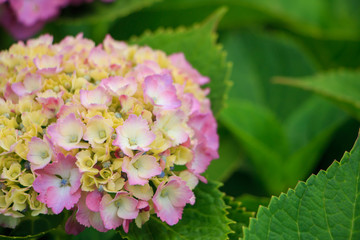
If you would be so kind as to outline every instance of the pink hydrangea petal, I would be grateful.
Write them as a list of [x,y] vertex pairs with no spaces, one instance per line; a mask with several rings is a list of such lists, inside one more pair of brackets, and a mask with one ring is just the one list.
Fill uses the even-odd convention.
[[53,175],[49,175],[41,171],[39,171],[36,173],[40,174],[38,173],[40,172],[41,175],[38,175],[35,180],[33,183],[33,187],[35,191],[39,193],[38,200],[44,203],[46,203],[46,192],[49,187],[54,186],[59,186],[61,182],[61,180],[55,176]]
[[137,83],[134,77],[125,77],[125,78],[118,76],[114,76],[102,80],[100,84],[100,86],[104,86],[103,87],[114,95],[117,96],[125,95],[130,96],[134,95],[137,90]]
[[138,118],[135,114],[131,114],[125,121],[124,124],[116,128],[117,136],[115,140],[113,141],[113,145],[120,147],[123,152],[129,156],[133,156],[132,150],[131,152],[130,149],[144,151],[148,150],[147,146],[151,144],[155,139],[156,135],[149,130],[148,122],[140,116]]
[[[83,136],[83,131],[84,133],[85,126],[80,119],[77,119],[74,113],[72,113],[62,119],[58,119],[56,123],[51,124],[47,129],[47,132],[50,136],[53,143],[63,148],[68,151],[78,148],[86,148],[90,145],[80,142]],[[76,141],[72,141],[72,138],[75,138]]]
[[122,166],[122,171],[126,173],[128,178],[129,184],[132,185],[143,185],[147,183],[148,182],[146,179],[140,178],[136,169],[131,165],[130,160],[128,157],[124,157],[123,163]]
[[184,206],[188,203],[194,204],[195,200],[195,197],[193,193],[189,188],[184,181],[180,178],[176,176],[172,176],[166,184],[163,182],[159,185],[156,192],[153,197],[154,207],[155,211],[162,221],[166,222],[170,225],[174,225],[181,219]]
[[[57,161],[48,165],[43,169],[37,171],[38,176],[35,180],[33,184],[34,190],[39,193],[38,200],[42,202],[47,204],[56,213],[62,212],[63,208],[71,209],[80,198],[80,181],[81,175],[78,169],[75,164],[75,159],[72,155],[67,155],[66,157],[62,154],[58,154]],[[66,180],[69,185],[62,186],[62,179],[66,179]]]
[[100,209],[100,203],[102,198],[102,194],[98,191],[93,191],[88,194],[86,198],[86,205],[90,210],[94,212],[98,212]]
[[41,45],[48,46],[50,46],[53,42],[53,36],[52,36],[49,34],[44,34],[35,39],[31,39],[27,40],[26,45],[30,47],[33,47]]
[[62,212],[65,207],[68,211],[69,210],[73,207],[74,207],[80,198],[81,194],[81,190],[79,189],[76,193],[72,194],[70,193],[71,189],[70,187],[49,187],[47,190],[46,197],[47,195],[46,202],[48,207],[50,207],[55,214],[58,214]]
[[128,196],[122,196],[118,197],[119,195],[118,193],[116,198],[115,196],[114,202],[115,201],[120,202],[120,203],[117,210],[117,216],[123,219],[134,219],[137,217],[138,213],[137,204],[138,204],[138,200]]
[[147,155],[143,155],[143,153],[138,153],[130,160],[129,158],[125,157],[123,161],[122,170],[127,173],[130,185],[143,185],[147,183],[148,183],[148,179],[161,173],[162,169],[154,156]]
[[110,229],[115,229],[121,225],[123,221],[123,219],[119,218],[117,214],[117,208],[113,200],[109,194],[105,194],[102,199],[101,202],[100,207],[100,211],[101,219],[103,220],[105,228]]
[[97,230],[101,232],[106,232],[110,229],[105,228],[104,224],[101,218],[101,216],[99,212],[94,212],[96,213],[92,213],[90,219],[89,218],[91,226],[95,228]]
[[43,74],[45,75],[49,75],[61,72],[62,70],[61,66],[62,56],[56,56],[42,55],[42,57],[40,58],[38,57],[34,58],[34,63],[38,70],[37,69],[37,73]]
[[154,176],[159,175],[162,171],[162,169],[154,156],[146,155],[141,155],[137,161],[139,163],[138,166],[138,175],[143,178],[150,178]]
[[50,161],[52,157],[52,152],[50,148],[49,144],[48,144],[39,138],[35,137],[33,137],[29,143],[28,147],[29,151],[27,155],[27,159],[31,164],[31,169],[34,170],[44,168]]
[[195,82],[201,85],[205,84],[209,82],[209,78],[201,75],[197,70],[193,68],[190,64],[185,58],[184,54],[182,53],[175,53],[171,55],[170,54],[169,59],[173,65],[180,69],[180,72],[184,73],[189,77]]
[[183,208],[176,208],[172,205],[171,201],[167,198],[157,198],[156,193],[153,198],[154,205],[155,211],[160,219],[170,225],[175,225],[182,217]]
[[4,96],[5,99],[12,102],[13,103],[17,103],[19,100],[19,98],[17,94],[13,91],[10,83],[7,83],[5,87]]
[[110,106],[112,98],[102,86],[100,86],[93,90],[80,90],[80,99],[81,103],[84,107],[89,109],[94,108],[106,108],[109,104]]
[[131,220],[125,219],[123,222],[122,226],[124,230],[125,233],[128,233],[129,229],[130,222],[133,220]]
[[75,210],[71,216],[70,216],[66,222],[65,226],[65,230],[67,234],[77,235],[84,230],[85,230],[85,226],[81,225],[76,219],[75,214]]
[[[92,227],[101,232],[105,232],[109,229],[106,229],[102,220],[99,212],[94,212],[90,210],[87,206],[88,204],[86,203],[89,196],[89,193],[87,196],[83,193],[81,198],[78,203],[78,210],[76,214],[76,218],[78,222],[87,227],[93,226]],[[100,208],[100,201],[98,204]]]
[[207,168],[210,163],[214,158],[214,154],[204,145],[206,144],[200,144],[196,146],[193,152],[194,152],[194,157],[192,161],[185,165],[195,173],[199,174],[204,172]]
[[176,176],[177,177],[173,176],[172,177],[171,176],[167,185],[167,189],[170,193],[169,198],[173,206],[178,207],[183,207],[188,203],[194,204],[193,203],[194,194],[182,179]]
[[86,198],[84,193],[82,193],[82,195],[80,199],[77,204],[78,209],[76,213],[76,220],[82,225],[86,227],[90,227],[91,226],[90,222],[91,214],[91,210],[87,208],[85,201]]
[[156,106],[161,107],[165,109],[175,109],[181,106],[181,101],[177,98],[176,94],[176,90],[173,84],[173,80],[170,74],[155,75],[151,75],[146,77],[143,84],[144,94],[145,98],[152,102]]
[[169,138],[170,138],[175,146],[186,142],[188,138],[188,133],[186,128],[185,125],[186,116],[184,112],[180,110],[171,110],[167,111],[163,111],[159,114],[157,114],[157,119],[154,126],[164,133]]
[[219,145],[219,138],[217,132],[217,124],[215,119],[212,113],[211,112],[205,113],[200,113],[198,112],[192,116],[191,117],[188,123],[195,131],[197,138],[202,139],[208,148],[217,152]]
[[103,50],[101,45],[100,45],[91,50],[88,59],[89,63],[94,66],[101,67],[106,67],[110,65],[110,60],[107,53]]

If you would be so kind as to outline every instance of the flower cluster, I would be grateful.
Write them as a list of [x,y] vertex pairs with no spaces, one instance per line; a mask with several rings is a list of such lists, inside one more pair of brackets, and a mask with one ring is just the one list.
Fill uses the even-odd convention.
[[[40,30],[46,22],[56,17],[60,14],[61,9],[69,5],[77,5],[81,4],[85,2],[88,3],[94,0],[28,0],[0,0],[0,24],[8,31],[17,39],[25,39],[31,36]],[[110,2],[114,0],[101,0],[104,2]]]
[[181,218],[184,206],[195,202],[193,191],[199,180],[207,182],[201,175],[212,160],[218,157],[218,136],[216,132],[216,123],[210,108],[210,103],[206,96],[210,90],[199,87],[209,81],[189,64],[181,52],[167,56],[164,52],[153,50],[148,47],[130,46],[123,42],[116,41],[109,36],[98,46],[81,35],[74,37],[67,37],[57,44],[52,44],[53,38],[48,35],[12,45],[9,50],[0,53],[0,87],[1,91],[0,106],[0,213],[11,218],[21,218],[25,214],[35,216],[41,214],[59,214],[65,209],[74,211],[66,226],[68,232],[76,233],[84,226],[91,226],[102,232],[122,226],[126,232],[132,220],[139,227],[149,220],[150,214],[156,214],[164,222],[174,226]]

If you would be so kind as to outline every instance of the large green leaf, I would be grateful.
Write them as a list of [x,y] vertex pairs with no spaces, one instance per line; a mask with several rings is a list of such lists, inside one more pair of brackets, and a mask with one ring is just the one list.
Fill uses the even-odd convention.
[[228,106],[222,113],[220,119],[222,123],[230,129],[237,138],[250,158],[257,174],[270,193],[278,193],[285,190],[290,186],[294,186],[299,179],[303,179],[313,168],[320,154],[324,149],[331,135],[336,129],[345,119],[345,115],[343,114],[333,106],[328,104],[323,100],[315,98],[311,98],[293,115],[289,118],[287,123],[281,125],[278,119],[267,109],[246,101],[236,100],[229,101]]
[[295,1],[279,0],[272,1],[260,0],[165,0],[149,8],[119,21],[116,26],[125,26],[131,22],[136,28],[127,28],[129,32],[141,29],[153,29],[163,25],[170,26],[178,26],[184,24],[189,24],[202,18],[221,6],[228,6],[229,12],[220,25],[221,29],[237,28],[243,26],[249,26],[270,24],[273,26],[284,28],[290,31],[305,35],[309,35],[317,38],[338,39],[359,39],[360,35],[360,18],[358,12],[359,4],[357,0],[335,0],[331,1],[325,0],[311,1],[293,0]]
[[324,100],[285,86],[273,84],[271,80],[275,75],[292,76],[300,76],[313,74],[315,70],[314,65],[307,55],[302,52],[300,47],[288,39],[274,35],[269,35],[247,32],[233,32],[225,35],[222,41],[229,54],[229,58],[234,62],[233,75],[234,85],[230,92],[229,97],[233,101],[229,101],[229,107],[221,115],[220,120],[236,137],[252,163],[257,174],[270,193],[279,193],[296,184],[299,179],[304,179],[313,168],[324,150],[332,134],[342,123],[346,118],[345,114]]
[[271,78],[275,76],[287,76],[296,77],[309,75],[314,73],[316,69],[315,65],[311,58],[303,52],[301,48],[294,42],[289,39],[273,35],[247,31],[236,31],[225,33],[222,37],[221,41],[228,53],[228,59],[233,62],[232,80],[234,84],[229,94],[229,98],[245,99],[269,108],[282,120],[298,108],[309,95],[301,91],[278,85],[272,83]]
[[226,55],[219,45],[216,44],[216,35],[214,31],[218,23],[226,10],[222,8],[217,11],[201,24],[188,29],[180,28],[176,30],[159,30],[153,33],[147,32],[139,38],[131,40],[130,43],[142,45],[147,45],[153,48],[162,50],[169,54],[177,52],[183,52],[188,60],[197,70],[204,75],[209,76],[211,80],[208,86],[211,90],[210,95],[211,104],[214,114],[217,114],[221,109],[223,107],[227,92],[231,84],[232,83],[228,80],[231,68],[230,63],[226,61]]
[[32,239],[40,237],[52,232],[55,232],[60,225],[64,223],[66,213],[64,213],[57,215],[40,215],[36,217],[29,216],[23,217],[18,225],[13,229],[6,229],[0,228],[0,239]]
[[360,71],[352,71],[338,70],[340,71],[335,71],[302,78],[298,79],[282,78],[277,78],[276,82],[305,89],[316,93],[322,96],[331,100],[337,104],[342,108],[347,111],[358,119],[360,119]]
[[137,228],[134,223],[130,224],[129,234],[121,233],[122,237],[132,240],[139,240],[158,239],[167,240],[186,239],[223,240],[227,239],[227,235],[231,232],[229,225],[232,221],[226,216],[226,209],[227,207],[223,199],[224,194],[218,190],[219,184],[210,181],[208,184],[201,183],[195,188],[196,203],[192,206],[189,205],[185,207],[182,218],[179,223],[173,226],[170,226],[163,222],[156,216],[151,216],[149,222],[145,223],[141,229]]
[[300,182],[293,191],[291,188],[286,194],[284,193],[277,197],[273,197],[268,207],[261,207],[257,215],[257,219],[251,219],[249,227],[244,229],[245,239],[284,239],[288,240],[295,239],[320,239],[324,240],[329,239],[360,239],[360,142],[358,139],[350,153],[345,153],[340,162],[335,162],[325,171],[320,171],[317,175],[313,175],[305,182]]
[[344,40],[322,39],[316,38],[309,36],[305,36],[297,34],[293,34],[293,38],[302,45],[306,48],[307,52],[313,56],[321,66],[325,70],[342,67],[357,69],[360,65],[360,39],[354,40]]
[[54,35],[55,39],[59,40],[68,35],[74,35],[80,32],[83,32],[85,36],[99,42],[103,40],[113,22],[118,18],[124,17],[143,8],[147,7],[161,0],[117,0],[111,3],[107,3],[96,1],[90,4],[84,4],[80,7],[70,8],[65,9],[61,17],[60,17],[54,21],[47,24],[43,31]]
[[284,181],[284,174],[282,168],[283,161],[287,147],[285,132],[276,117],[267,109],[249,102],[237,100],[233,100],[228,103],[228,107],[223,110],[220,119],[222,123],[230,129],[240,142],[246,152],[249,156],[255,168],[256,173],[259,176],[269,192],[277,192],[282,190]]

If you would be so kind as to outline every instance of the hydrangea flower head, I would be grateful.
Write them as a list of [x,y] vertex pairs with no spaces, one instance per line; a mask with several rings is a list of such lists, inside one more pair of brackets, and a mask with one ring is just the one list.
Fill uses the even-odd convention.
[[206,96],[209,91],[199,86],[208,82],[208,78],[203,76],[188,63],[182,53],[167,56],[164,52],[153,50],[149,47],[131,46],[107,36],[103,44],[96,46],[91,40],[83,38],[81,34],[75,37],[67,37],[58,44],[53,44],[51,36],[47,35],[14,45],[7,51],[0,52],[0,66],[3,71],[2,76],[7,80],[0,82],[0,167],[2,189],[1,196],[7,203],[0,205],[0,213],[13,218],[21,219],[27,210],[34,216],[41,214],[58,214],[66,209],[73,212],[66,224],[67,233],[77,234],[86,227],[92,227],[102,232],[121,227],[128,233],[131,223],[140,227],[149,220],[151,214],[155,214],[163,221],[170,225],[176,224],[181,218],[186,205],[195,203],[194,190],[199,181],[207,182],[202,175],[213,159],[218,157],[218,136],[216,132],[217,125]]

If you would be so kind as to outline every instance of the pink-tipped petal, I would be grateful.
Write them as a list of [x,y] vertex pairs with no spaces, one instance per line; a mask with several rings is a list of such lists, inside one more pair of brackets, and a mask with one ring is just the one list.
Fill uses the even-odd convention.
[[64,118],[58,120],[57,122],[52,124],[48,127],[47,132],[49,134],[54,145],[58,145],[68,151],[78,148],[87,148],[88,144],[80,142],[83,136],[85,126],[80,119],[76,118],[75,114],[72,113]]
[[209,78],[201,75],[197,70],[193,68],[190,64],[185,58],[184,54],[182,53],[176,53],[171,55],[170,54],[169,58],[172,64],[180,70],[180,73],[184,74],[185,76],[189,78],[193,81],[201,85],[205,84],[209,82]]
[[137,205],[139,201],[131,197],[122,195],[118,193],[114,200],[118,207],[117,212],[117,216],[123,219],[134,219],[137,217],[138,213]]
[[100,208],[100,212],[101,218],[104,223],[105,228],[110,229],[115,229],[121,225],[123,221],[123,219],[119,218],[117,214],[117,209],[118,209],[112,198],[109,194],[105,194],[102,199],[101,201]]
[[155,211],[162,221],[166,222],[170,225],[174,225],[181,219],[184,206],[188,203],[194,204],[195,200],[195,197],[193,193],[189,188],[184,181],[180,178],[176,176],[172,176],[166,184],[163,182],[159,185],[155,194],[154,195],[153,200]]
[[124,123],[124,124],[116,128],[117,136],[113,143],[113,145],[120,147],[125,154],[129,156],[133,156],[132,150],[136,150],[145,151],[149,150],[148,146],[155,140],[156,135],[149,130],[148,122],[140,116],[138,118],[135,114],[131,114],[128,118]]
[[81,225],[76,219],[75,214],[75,210],[71,216],[70,216],[66,222],[65,226],[65,230],[67,234],[76,235],[77,235],[83,231],[84,229],[85,231],[85,226]]
[[27,155],[27,159],[31,164],[31,169],[34,170],[44,168],[50,161],[52,157],[52,151],[48,143],[36,137],[33,137],[29,143],[29,150]]
[[100,203],[102,198],[102,194],[98,191],[93,191],[88,194],[86,198],[86,205],[90,210],[94,212],[98,212],[100,209]]
[[119,96],[124,95],[130,96],[134,95],[137,90],[137,83],[134,77],[126,77],[124,78],[120,76],[114,76],[102,80],[100,84],[100,86],[102,86],[113,95],[115,96]]
[[102,86],[100,86],[93,90],[80,90],[80,99],[81,103],[84,107],[88,109],[95,108],[101,108],[103,109],[110,105],[112,99],[107,92]]
[[174,87],[172,78],[170,74],[165,74],[159,75],[151,75],[146,77],[143,84],[144,93],[145,99],[146,99],[156,106],[160,107],[164,109],[175,109],[181,106],[181,101],[177,98],[176,91],[175,87]]
[[77,203],[80,198],[81,192],[80,190],[73,194],[70,193],[70,187],[48,187],[46,195],[47,195],[46,202],[47,206],[50,207],[55,214],[58,214],[62,212],[65,207],[68,211],[69,210]]
[[123,171],[126,172],[129,180],[129,184],[132,185],[143,185],[147,183],[148,183],[148,179],[161,173],[163,171],[162,170],[157,160],[154,156],[146,155],[141,154],[143,153],[138,153],[130,161],[129,158],[125,157],[122,166]]

